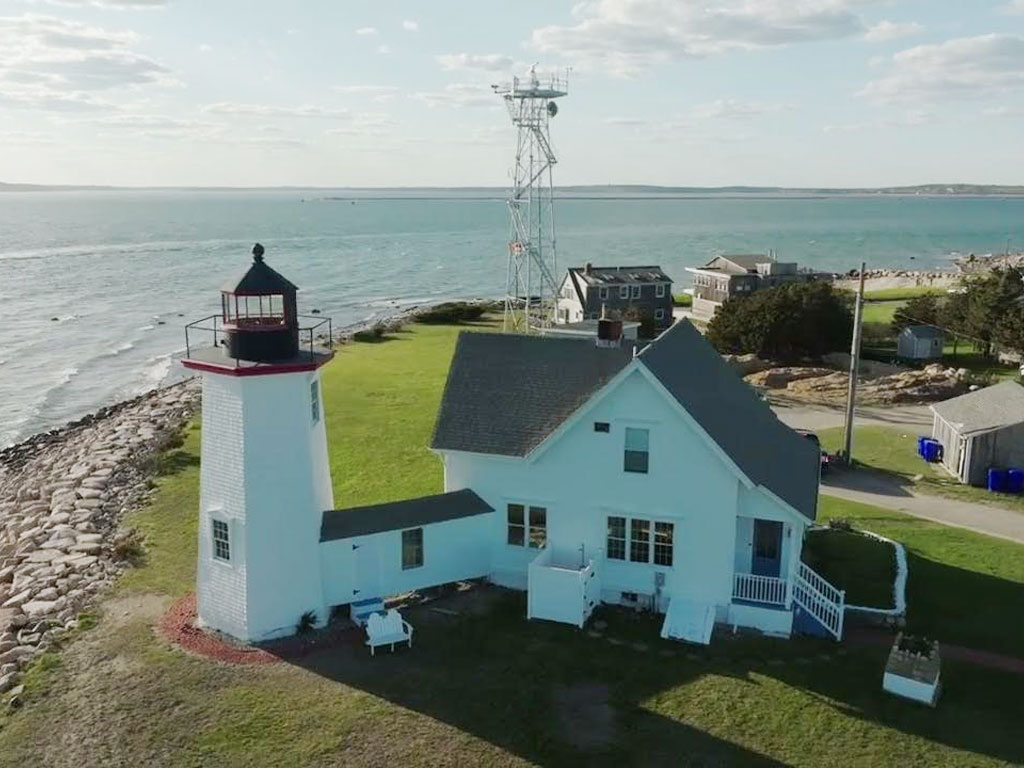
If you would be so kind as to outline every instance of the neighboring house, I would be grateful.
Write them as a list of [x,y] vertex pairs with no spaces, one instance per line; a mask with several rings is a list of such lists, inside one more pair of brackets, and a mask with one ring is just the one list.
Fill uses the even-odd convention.
[[687,271],[693,275],[693,298],[692,313],[696,318],[706,320],[711,318],[724,301],[733,296],[746,295],[760,289],[786,283],[828,278],[826,274],[799,270],[797,263],[776,261],[774,257],[761,254],[735,254],[718,256],[702,267],[688,267]]
[[[553,325],[543,331],[543,335],[556,337],[571,338],[593,342],[597,341],[600,324],[600,320],[586,320],[577,322]],[[621,321],[621,341],[629,342],[638,340],[640,323],[633,321]]]
[[943,446],[943,466],[963,483],[978,486],[985,486],[989,468],[1024,468],[1024,387],[1013,381],[1006,381],[930,406],[934,416],[932,436]]
[[[662,330],[672,324],[672,281],[659,266],[596,267],[588,263],[583,267],[568,268],[559,289],[557,300],[557,322],[562,325],[589,320],[598,320],[604,306],[610,314],[625,319],[639,319],[639,315],[646,314],[652,319],[656,330]],[[633,311],[639,313],[636,318],[630,317]]]
[[[843,595],[800,561],[803,539],[817,512],[819,459],[816,446],[781,423],[688,322],[680,322],[643,349],[608,337],[620,324],[604,319],[600,345],[567,338],[464,332],[457,342],[430,446],[444,464],[444,494],[356,508],[333,509],[319,374],[330,355],[294,346],[262,356],[265,333],[296,339],[294,287],[274,279],[267,289],[286,293],[283,310],[257,319],[235,310],[237,296],[225,293],[225,325],[231,346],[189,350],[185,364],[203,374],[203,416],[197,599],[200,624],[251,642],[292,634],[301,615],[312,610],[321,626],[337,606],[347,606],[356,618],[381,605],[388,596],[467,579],[482,579],[527,593],[527,617],[583,625],[599,603],[625,604],[665,613],[661,635],[708,643],[715,622],[787,636],[797,627],[837,637],[842,635]],[[247,295],[248,308],[269,306],[267,296]],[[231,349],[245,350],[249,357],[231,358]]]
[[897,336],[897,358],[911,360],[929,360],[942,358],[944,349],[944,334],[941,329],[930,325],[914,325],[905,327]]

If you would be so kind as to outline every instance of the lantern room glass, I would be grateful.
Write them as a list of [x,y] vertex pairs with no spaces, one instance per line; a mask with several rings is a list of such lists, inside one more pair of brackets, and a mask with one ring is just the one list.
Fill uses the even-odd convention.
[[285,324],[285,307],[284,296],[280,294],[254,295],[241,295],[222,292],[222,319],[225,324],[237,327],[268,326],[279,326]]

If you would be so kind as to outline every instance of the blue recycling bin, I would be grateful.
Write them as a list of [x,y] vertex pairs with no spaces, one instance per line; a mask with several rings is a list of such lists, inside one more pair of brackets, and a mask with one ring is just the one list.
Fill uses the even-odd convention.
[[925,460],[932,463],[937,462],[942,458],[942,446],[938,441],[927,437],[922,443],[922,455]]
[[996,468],[989,468],[987,475],[987,487],[990,492],[1006,492],[1008,479],[1008,471]]
[[924,441],[931,439],[927,436],[918,436],[917,441],[917,452],[919,456],[924,457]]
[[1021,493],[1024,489],[1024,470],[1015,468],[1012,468],[1007,471],[1007,492],[1017,494]]

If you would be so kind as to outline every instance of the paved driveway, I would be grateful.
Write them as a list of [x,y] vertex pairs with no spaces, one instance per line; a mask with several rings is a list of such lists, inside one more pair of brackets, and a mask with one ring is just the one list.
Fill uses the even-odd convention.
[[[845,408],[805,403],[771,395],[768,400],[776,414],[782,422],[795,429],[816,431],[833,427],[841,427],[845,419]],[[933,419],[929,406],[925,405],[887,407],[865,406],[855,408],[855,425],[860,426],[868,425],[877,426],[906,427],[917,432],[930,434]]]
[[907,487],[896,477],[864,469],[852,471],[836,468],[822,479],[821,493],[853,501],[904,512],[913,516],[1002,538],[1024,543],[1024,514],[999,507],[918,493]]

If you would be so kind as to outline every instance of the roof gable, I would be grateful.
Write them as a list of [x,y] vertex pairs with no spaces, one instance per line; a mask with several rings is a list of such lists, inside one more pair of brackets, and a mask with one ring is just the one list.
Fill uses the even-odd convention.
[[453,450],[519,457],[526,456],[599,389],[627,365],[632,358],[632,347],[602,348],[576,339],[493,333],[462,332],[458,338],[436,422],[431,448],[442,450]]
[[674,325],[640,353],[638,359],[752,483],[763,486],[807,518],[813,520],[816,515],[820,458],[818,448],[811,442],[780,422],[773,412],[731,368],[689,322],[684,320]]

